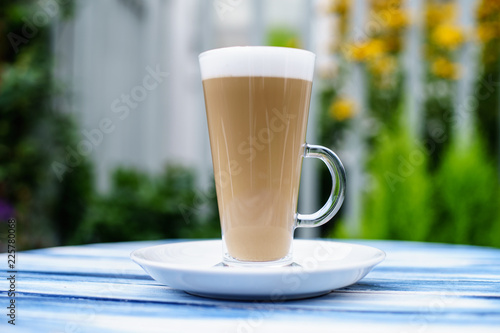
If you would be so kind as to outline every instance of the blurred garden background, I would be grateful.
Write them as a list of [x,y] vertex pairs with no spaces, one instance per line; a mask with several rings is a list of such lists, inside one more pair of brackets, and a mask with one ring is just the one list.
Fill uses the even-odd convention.
[[[212,48],[236,45],[274,45],[308,49],[318,54],[307,141],[333,148],[344,162],[348,173],[347,198],[338,216],[320,229],[301,230],[300,237],[316,237],[394,239],[500,246],[500,0],[209,0],[17,0],[0,2],[0,233],[5,236],[9,217],[17,220],[17,241],[20,249],[83,243],[174,238],[218,238],[220,233],[202,89],[197,54]],[[332,185],[323,164],[305,160],[298,209],[305,214],[320,208]],[[1,251],[7,238],[1,237]]]

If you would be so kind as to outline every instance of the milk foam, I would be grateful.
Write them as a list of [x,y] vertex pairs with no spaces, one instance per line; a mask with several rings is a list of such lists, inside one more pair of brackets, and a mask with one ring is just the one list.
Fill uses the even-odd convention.
[[210,50],[199,55],[202,79],[225,77],[259,76],[270,77],[283,77],[300,79],[312,81],[313,77],[315,54],[305,50],[281,47],[253,46],[239,46]]

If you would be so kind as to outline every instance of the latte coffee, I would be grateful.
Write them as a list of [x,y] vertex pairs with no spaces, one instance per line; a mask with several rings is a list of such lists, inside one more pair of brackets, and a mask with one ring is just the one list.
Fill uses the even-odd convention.
[[236,259],[244,261],[272,261],[285,257],[290,249],[294,227],[306,130],[312,81],[293,78],[247,76],[211,78],[203,81],[211,147],[221,224],[223,237],[229,254]]
[[[345,184],[345,172],[339,158],[328,148],[307,144],[305,140],[314,66],[315,54],[305,50],[277,47],[248,46],[216,49],[202,53],[199,57],[204,94],[222,234],[222,253],[223,263],[230,266],[246,266],[255,267],[284,266],[292,263],[292,243],[294,230],[298,227],[314,227],[327,222],[339,209],[343,201]],[[321,159],[327,166],[332,176],[333,187],[329,198],[323,207],[317,212],[305,215],[297,213],[297,207],[302,161],[304,157]]]

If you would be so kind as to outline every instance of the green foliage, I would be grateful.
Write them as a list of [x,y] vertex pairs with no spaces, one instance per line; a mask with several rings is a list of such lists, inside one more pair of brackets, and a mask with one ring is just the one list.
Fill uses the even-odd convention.
[[[35,13],[41,10],[39,1],[22,1],[4,2],[0,3],[0,31],[3,37],[0,42],[0,203],[13,209],[12,216],[18,219],[18,243],[21,249],[54,245],[64,242],[64,238],[82,219],[85,212],[86,202],[92,189],[90,166],[85,161],[60,182],[51,169],[51,162],[64,159],[64,147],[74,144],[76,127],[72,118],[54,103],[54,98],[62,95],[54,88],[57,84],[52,77],[52,61],[50,37],[50,22],[43,26],[39,26],[29,36],[25,36],[26,26]],[[61,15],[67,15],[71,7],[70,1],[58,9]],[[23,41],[16,45],[11,36],[15,36]]]
[[428,156],[425,148],[411,141],[409,135],[401,127],[395,131],[384,130],[377,140],[368,165],[368,169],[372,178],[366,193],[362,229],[363,237],[368,238],[425,240],[430,233],[434,214],[432,202],[432,182],[427,170]]
[[435,177],[435,200],[438,213],[430,240],[456,243],[500,246],[500,234],[492,232],[500,229],[500,216],[498,207],[500,206],[500,189],[495,167],[485,152],[484,144],[475,135],[471,142],[460,144],[455,141],[445,155],[443,161],[438,170]]
[[[439,168],[435,171],[429,167],[429,152],[416,141],[412,142],[407,133],[400,128],[396,131],[384,131],[376,142],[367,168],[372,180],[367,185],[365,196],[362,226],[362,237],[367,238],[412,240],[496,246],[500,246],[500,210],[500,186],[494,163],[486,153],[484,145],[476,134],[471,141],[466,143],[452,142],[444,155]],[[341,237],[349,237],[340,225],[332,236]]]
[[199,238],[220,237],[220,230],[216,200],[214,191],[204,192],[196,189],[195,179],[192,172],[184,168],[169,166],[163,173],[157,176],[151,176],[142,172],[124,169],[119,169],[114,173],[110,190],[104,194],[96,194],[92,202],[86,219],[77,232],[73,239],[75,243],[101,242],[139,240],[149,240],[165,238]]
[[[399,125],[399,120],[401,117],[401,106],[404,87],[403,81],[404,77],[400,69],[390,75],[384,75],[376,74],[369,70],[366,70],[367,84],[367,101],[370,108],[370,116],[376,120],[381,126],[388,127],[395,130]],[[396,57],[394,57],[398,63],[402,61]]]
[[[434,89],[429,89],[432,93],[428,94],[427,98],[424,104],[425,115],[424,134],[424,140],[428,142],[434,142],[436,145],[431,158],[429,162],[431,169],[435,169],[442,161],[444,155],[451,141],[447,139],[452,136],[452,121],[449,121],[450,115],[454,113],[453,106],[453,98],[452,93],[456,83],[452,81],[434,79],[429,85],[432,84]],[[443,141],[441,138],[447,138]]]
[[500,100],[498,91],[500,80],[500,59],[497,59],[492,68],[488,67],[488,71],[483,72],[479,77],[476,83],[476,92],[478,105],[477,108],[477,118],[479,130],[485,140],[484,141],[489,154],[494,158],[500,166],[500,158],[499,154],[500,150],[500,129],[499,131],[500,117],[499,113],[500,105]]
[[[351,123],[349,118],[342,121],[334,120],[331,113],[331,107],[337,96],[337,91],[336,87],[332,86],[325,89],[321,90],[318,97],[320,110],[318,122],[318,139],[325,145],[331,147],[336,147],[344,137]],[[330,177],[329,172],[326,172],[327,177]]]
[[[362,222],[362,237],[457,243],[500,246],[500,187],[498,169],[500,165],[500,139],[499,114],[500,49],[499,36],[491,32],[491,27],[498,24],[499,12],[490,6],[490,0],[479,1],[476,13],[480,52],[475,59],[477,66],[475,87],[464,105],[456,106],[459,80],[469,80],[462,72],[464,64],[458,61],[468,36],[464,27],[450,23],[456,10],[454,2],[427,1],[422,29],[422,57],[421,72],[418,78],[422,86],[420,91],[405,91],[406,73],[411,74],[411,64],[404,65],[402,59],[403,34],[408,21],[391,30],[397,34],[383,34],[391,28],[370,35],[368,41],[340,40],[339,49],[349,50],[349,42],[355,46],[349,54],[353,63],[338,62],[338,73],[346,73],[357,65],[363,71],[364,101],[356,101],[365,109],[352,124],[370,123],[362,130],[347,125],[347,130],[356,130],[366,149],[364,196],[361,206]],[[407,94],[415,94],[420,105],[418,118],[423,128],[412,128],[415,139],[408,135],[409,127],[400,120],[408,112],[401,107]],[[323,130],[320,137],[322,144],[328,145],[334,140],[341,143],[346,136],[335,132],[336,119],[322,116],[320,125]],[[469,142],[461,142],[467,134],[457,133],[456,118],[465,111],[471,112],[469,127],[476,131]],[[335,237],[354,237],[349,226],[339,224],[331,235]],[[322,95],[327,97],[343,91],[333,84],[322,91]],[[329,104],[321,102],[321,115],[328,114]],[[344,83],[354,76],[347,74],[347,78],[340,76],[335,81]],[[376,13],[376,7],[383,8],[384,4],[371,5]],[[337,58],[343,58],[339,51],[333,51]],[[420,87],[411,83],[411,89]],[[404,15],[410,14],[402,8]]]
[[267,34],[267,45],[272,46],[284,47],[299,48],[301,47],[300,39],[296,31],[287,27],[277,26],[270,29]]
[[[65,164],[66,148],[75,146],[80,138],[74,119],[53,100],[64,97],[65,91],[55,87],[64,87],[65,82],[55,82],[52,76],[52,64],[50,24],[36,27],[29,37],[24,36],[25,25],[30,23],[30,18],[41,9],[38,1],[26,0],[0,3],[0,31],[3,36],[16,36],[20,44],[12,44],[12,39],[4,38],[0,41],[0,219],[15,217],[18,221],[18,243],[22,249],[78,242],[152,239],[168,237],[206,237],[219,236],[220,232],[214,191],[205,192],[197,191],[192,173],[182,168],[168,168],[164,174],[155,177],[129,170],[118,170],[114,175],[112,189],[104,195],[95,193],[93,187],[94,179],[90,162],[82,157],[78,166],[69,169],[59,179],[52,167],[53,161]],[[70,1],[58,9],[61,17],[71,16],[72,5]]]

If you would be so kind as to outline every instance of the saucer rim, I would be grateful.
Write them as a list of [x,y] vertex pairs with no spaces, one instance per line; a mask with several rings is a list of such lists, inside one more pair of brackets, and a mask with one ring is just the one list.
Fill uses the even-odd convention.
[[139,253],[154,250],[158,251],[161,248],[187,243],[220,243],[222,249],[222,240],[213,239],[207,240],[192,240],[166,243],[137,249],[130,253],[130,259],[142,267],[147,266],[152,266],[156,268],[171,270],[177,270],[198,272],[206,274],[217,273],[244,275],[252,274],[255,275],[272,275],[277,273],[302,271],[307,272],[314,272],[318,273],[323,271],[332,273],[355,269],[366,268],[371,268],[385,260],[386,254],[383,250],[367,245],[344,242],[325,240],[314,240],[298,239],[292,241],[295,243],[317,243],[322,242],[332,244],[332,243],[343,246],[351,246],[360,248],[365,251],[370,251],[374,254],[368,259],[335,267],[329,266],[320,266],[313,269],[307,267],[299,266],[267,267],[257,267],[253,266],[247,267],[225,266],[211,266],[207,267],[185,266],[169,262],[162,262],[156,261],[139,256]]

